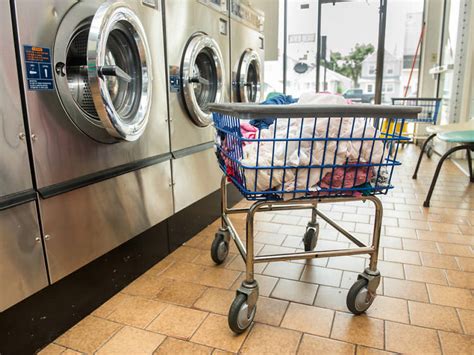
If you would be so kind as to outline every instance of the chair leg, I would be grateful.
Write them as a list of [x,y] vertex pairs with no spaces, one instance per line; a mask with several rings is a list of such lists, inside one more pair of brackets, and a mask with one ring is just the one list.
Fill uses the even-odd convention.
[[474,146],[471,146],[467,148],[467,154],[468,166],[469,170],[470,182],[474,182],[474,178],[473,171],[472,163],[471,150],[473,150],[474,152]]
[[419,169],[423,155],[425,149],[429,141],[433,139],[436,135],[437,134],[432,134],[426,139],[421,148],[421,149],[417,164],[413,175],[412,178],[415,179],[417,178],[417,173]]
[[463,145],[461,146],[457,146],[447,151],[441,158],[438,164],[430,186],[428,194],[423,204],[424,207],[429,207],[430,205],[430,200],[435,186],[442,166],[444,162],[450,155],[456,151],[461,150],[469,149],[469,145]]

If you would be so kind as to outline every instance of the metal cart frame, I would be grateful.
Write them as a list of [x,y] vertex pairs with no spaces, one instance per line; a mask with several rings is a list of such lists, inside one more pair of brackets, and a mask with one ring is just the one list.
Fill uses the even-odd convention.
[[[381,276],[377,267],[383,212],[382,201],[376,196],[320,198],[286,201],[258,201],[248,208],[229,208],[227,204],[227,189],[226,176],[224,175],[221,181],[221,226],[216,234],[215,241],[224,241],[228,243],[233,240],[246,265],[245,279],[237,291],[237,295],[242,294],[246,295],[246,300],[250,314],[245,319],[241,313],[237,318],[241,324],[241,328],[246,329],[254,317],[253,313],[258,299],[258,287],[254,275],[254,264],[257,263],[319,258],[368,254],[370,258],[369,266],[357,277],[367,281],[367,292],[355,301],[356,308],[351,312],[359,314],[364,312],[373,301],[376,295],[376,290],[380,283]],[[267,255],[254,255],[254,217],[257,212],[279,211],[286,210],[303,210],[311,209],[312,215],[307,227],[307,232],[318,228],[317,216],[322,219],[359,247],[347,249],[302,252]],[[367,201],[371,201],[375,207],[375,217],[371,247],[366,245],[342,227],[333,221],[317,208],[318,204],[323,203],[358,201]],[[246,213],[246,244],[241,240],[229,216],[240,213]],[[222,248],[220,252],[225,252]]]
[[[242,333],[250,326],[255,316],[258,296],[258,285],[254,275],[254,263],[282,261],[368,254],[370,258],[369,266],[358,275],[358,279],[348,292],[346,303],[350,311],[355,314],[361,314],[369,308],[376,296],[376,290],[380,283],[381,277],[377,267],[383,212],[382,201],[374,194],[359,196],[307,196],[303,198],[286,200],[273,199],[269,196],[260,200],[254,196],[255,201],[249,208],[229,208],[227,201],[227,176],[223,175],[221,182],[221,225],[211,246],[211,256],[216,264],[222,264],[228,255],[230,239],[233,240],[246,265],[245,278],[238,290],[229,311],[228,320],[230,328],[237,333]],[[308,209],[312,211],[303,240],[305,241],[305,251],[301,252],[266,255],[255,255],[254,244],[254,221],[256,212],[299,210]],[[302,105],[298,108],[284,108],[275,106],[259,108],[254,105],[212,105],[211,110],[224,114],[237,116],[242,119],[259,118],[264,119],[270,115],[277,117],[278,113],[285,117],[309,117],[304,115],[331,115],[338,116],[359,114],[374,117],[391,117],[396,120],[403,115],[407,117],[415,117],[421,110],[415,107],[409,108],[404,108],[389,106],[347,105],[349,106],[306,107]],[[375,218],[371,246],[366,245],[345,229],[332,220],[317,208],[322,203],[347,202],[352,201],[371,201],[375,207]],[[319,229],[318,218],[323,220],[343,235],[358,247],[345,249],[317,251],[313,250],[316,244]],[[247,213],[246,224],[246,240],[244,244],[230,218],[231,214],[240,214]],[[393,132],[391,140],[401,139],[394,138]],[[307,248],[306,241],[311,241]]]

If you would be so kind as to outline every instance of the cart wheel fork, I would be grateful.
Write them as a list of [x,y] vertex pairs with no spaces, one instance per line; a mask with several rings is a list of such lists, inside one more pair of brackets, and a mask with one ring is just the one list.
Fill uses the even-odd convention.
[[376,294],[376,291],[380,283],[381,277],[380,272],[377,270],[373,271],[368,268],[366,268],[363,273],[359,274],[358,276],[358,280],[363,279],[367,280],[368,284],[367,285],[368,290],[367,297],[371,299],[369,300],[371,301],[375,298]]

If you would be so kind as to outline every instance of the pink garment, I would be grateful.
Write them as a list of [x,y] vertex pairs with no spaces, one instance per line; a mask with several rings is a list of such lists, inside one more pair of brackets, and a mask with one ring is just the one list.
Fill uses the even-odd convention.
[[[258,131],[258,129],[254,126],[249,123],[245,122],[241,122],[240,124],[240,128],[242,136],[242,138],[247,139],[256,139]],[[249,142],[243,142],[243,146],[244,145],[247,143],[251,143]]]

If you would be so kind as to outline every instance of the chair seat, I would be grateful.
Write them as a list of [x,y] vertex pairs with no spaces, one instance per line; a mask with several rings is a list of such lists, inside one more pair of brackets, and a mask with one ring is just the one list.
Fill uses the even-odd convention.
[[474,130],[474,118],[472,118],[468,121],[463,123],[457,123],[441,125],[436,125],[428,126],[426,127],[426,131],[430,134],[445,132],[450,131],[457,131]]
[[468,131],[455,131],[438,133],[437,136],[440,139],[447,142],[454,143],[474,143],[474,130],[470,130]]

